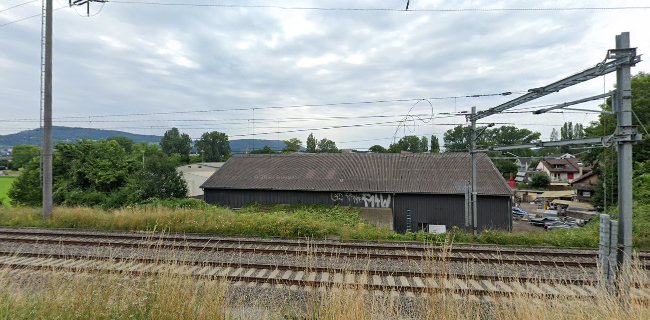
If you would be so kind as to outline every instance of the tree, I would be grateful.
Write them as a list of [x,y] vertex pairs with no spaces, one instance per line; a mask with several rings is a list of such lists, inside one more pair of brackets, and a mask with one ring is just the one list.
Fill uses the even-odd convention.
[[410,136],[405,136],[401,138],[398,142],[390,145],[388,151],[392,153],[398,153],[402,151],[406,151],[415,153],[422,152],[422,140],[414,135],[408,135]]
[[430,144],[430,152],[433,153],[439,153],[440,151],[440,145],[437,136],[433,135],[431,135]]
[[388,151],[387,149],[380,145],[374,145],[369,148],[369,150],[370,152],[375,153],[387,153]]
[[306,141],[306,152],[309,153],[316,153],[317,151],[317,141],[313,134],[311,133],[310,133]]
[[[175,169],[175,163],[156,146],[144,143],[133,145],[131,153],[127,153],[117,141],[108,139],[98,141],[80,140],[75,143],[58,143],[53,161],[53,199],[55,204],[74,206],[97,206],[105,208],[114,208],[142,202],[152,197],[167,198],[186,197],[186,188],[184,182]],[[34,158],[22,171],[10,191],[13,204],[36,206],[41,204],[41,188],[38,158]]]
[[565,140],[574,139],[574,133],[573,129],[574,129],[572,122],[565,122],[561,128],[560,130],[560,134],[561,140]]
[[550,183],[551,180],[547,173],[543,172],[536,172],[531,178],[531,186],[534,188],[543,188],[547,187]]
[[427,152],[429,149],[429,142],[426,136],[422,136],[420,140],[420,148],[419,152]]
[[582,124],[578,123],[577,122],[574,126],[573,131],[573,138],[575,139],[579,139],[584,138],[584,129]]
[[550,141],[557,141],[559,140],[559,136],[558,131],[554,128],[553,128],[550,135]]
[[[617,157],[615,151],[610,148],[593,148],[588,150],[588,153],[583,156],[583,160],[591,165],[596,171],[600,173],[600,181],[605,183],[607,189],[606,193],[603,187],[603,183],[598,184],[592,198],[593,205],[602,209],[606,194],[607,196],[607,206],[615,205],[617,201],[618,180],[617,173]],[[644,134],[645,132],[641,125],[645,125],[648,130],[647,124],[650,123],[650,74],[641,72],[632,78],[632,109],[634,113],[632,116],[633,124],[638,126],[640,133]],[[585,137],[597,137],[606,135],[610,135],[615,132],[617,123],[615,115],[607,114],[600,114],[598,121],[593,122],[588,126],[584,128]],[[637,166],[650,158],[650,140],[643,134],[643,139],[633,145],[633,159]],[[605,103],[600,106],[603,111],[612,111],[612,101],[609,97]]]
[[518,167],[514,161],[515,160],[503,159],[494,159],[493,162],[496,168],[500,171],[504,178],[508,179],[511,176],[515,177],[517,173],[519,168]]
[[471,132],[471,128],[467,126],[459,125],[452,129],[445,131],[443,138],[445,146],[445,152],[467,152],[469,149],[469,144]]
[[254,150],[248,153],[253,154],[274,154],[278,153],[274,151],[267,145],[266,144],[263,148]]
[[161,138],[160,145],[164,153],[169,156],[173,154],[177,154],[181,155],[182,163],[189,163],[189,155],[192,149],[192,143],[191,139],[189,135],[184,133],[180,134],[179,130],[175,127],[166,131],[164,134],[163,138]]
[[227,160],[230,156],[231,150],[227,134],[216,131],[203,133],[200,139],[196,142],[196,146],[200,154],[202,154],[204,161],[213,162],[221,162]]
[[283,141],[285,145],[285,148],[281,151],[285,153],[290,153],[297,152],[299,151],[302,145],[302,141],[296,138],[291,138],[291,139]]
[[186,183],[181,174],[176,171],[176,167],[173,162],[168,160],[168,156],[162,152],[156,152],[147,156],[143,170],[138,171],[135,179],[130,180],[127,187],[130,192],[130,198],[136,198],[138,202],[145,201],[156,198],[160,199],[179,198],[184,198],[187,194],[187,188]]
[[115,137],[110,137],[105,140],[112,141],[114,141],[118,143],[125,151],[127,153],[131,153],[133,148],[134,142],[133,140],[127,137],[123,136],[113,136]]
[[319,153],[338,153],[339,151],[337,147],[336,146],[335,142],[326,138],[324,138],[318,142],[317,151]]
[[13,170],[17,170],[21,168],[26,164],[36,157],[40,156],[40,148],[35,145],[18,145],[12,148],[12,158],[11,167]]
[[32,158],[29,162],[24,165],[21,173],[14,181],[8,192],[8,195],[11,200],[12,205],[16,206],[20,205],[27,206],[40,206],[42,199],[42,191],[40,175],[40,158]]

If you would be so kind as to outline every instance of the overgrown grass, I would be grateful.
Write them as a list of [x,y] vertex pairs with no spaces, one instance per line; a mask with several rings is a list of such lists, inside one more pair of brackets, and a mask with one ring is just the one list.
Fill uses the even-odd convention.
[[[445,242],[445,235],[433,235],[422,232],[401,234],[371,225],[362,219],[357,209],[344,207],[296,206],[252,206],[236,211],[206,204],[202,201],[185,200],[181,201],[154,201],[145,205],[108,211],[82,207],[69,208],[56,207],[50,220],[43,220],[38,208],[0,208],[0,226],[19,227],[74,228],[106,230],[162,230],[170,232],[203,233],[237,236],[279,237],[288,238],[304,237],[317,238],[339,238],[345,240],[382,240]],[[510,245],[576,247],[597,247],[599,239],[597,220],[582,228],[536,233],[513,233],[490,230],[482,232],[477,236],[455,229],[450,232],[455,243],[476,243]],[[634,205],[634,244],[637,249],[650,250],[650,204],[638,204]]]
[[10,199],[7,194],[12,184],[16,177],[10,176],[0,176],[0,205],[5,206],[10,206]]

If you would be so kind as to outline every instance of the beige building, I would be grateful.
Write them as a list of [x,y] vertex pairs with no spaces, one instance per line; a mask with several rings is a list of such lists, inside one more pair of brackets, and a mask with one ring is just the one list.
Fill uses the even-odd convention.
[[536,171],[546,172],[551,177],[551,185],[558,185],[569,186],[571,182],[579,178],[584,174],[591,172],[591,168],[584,166],[582,162],[574,158],[562,158],[560,159],[542,159],[536,167]]
[[206,162],[204,163],[197,163],[181,166],[176,168],[177,172],[181,173],[187,185],[188,193],[189,197],[203,197],[203,191],[200,187],[204,182],[222,166],[224,162]]

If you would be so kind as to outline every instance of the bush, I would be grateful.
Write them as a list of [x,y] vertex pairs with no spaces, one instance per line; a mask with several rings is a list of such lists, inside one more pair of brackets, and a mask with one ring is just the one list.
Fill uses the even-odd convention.
[[546,188],[550,184],[551,180],[548,174],[544,172],[538,172],[534,174],[533,175],[531,179],[531,186],[534,188]]

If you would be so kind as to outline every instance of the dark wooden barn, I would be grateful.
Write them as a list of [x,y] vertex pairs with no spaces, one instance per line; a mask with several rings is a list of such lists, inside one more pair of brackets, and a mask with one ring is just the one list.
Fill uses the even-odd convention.
[[[202,185],[205,202],[233,208],[238,208],[250,203],[273,204],[320,204],[362,207],[366,216],[387,217],[389,226],[399,232],[427,229],[429,225],[439,225],[464,227],[465,205],[465,190],[470,178],[470,161],[468,153],[416,154],[293,154],[271,155],[235,155]],[[480,229],[488,228],[504,230],[511,230],[511,190],[502,176],[487,156],[480,153],[478,157],[478,223]]]

